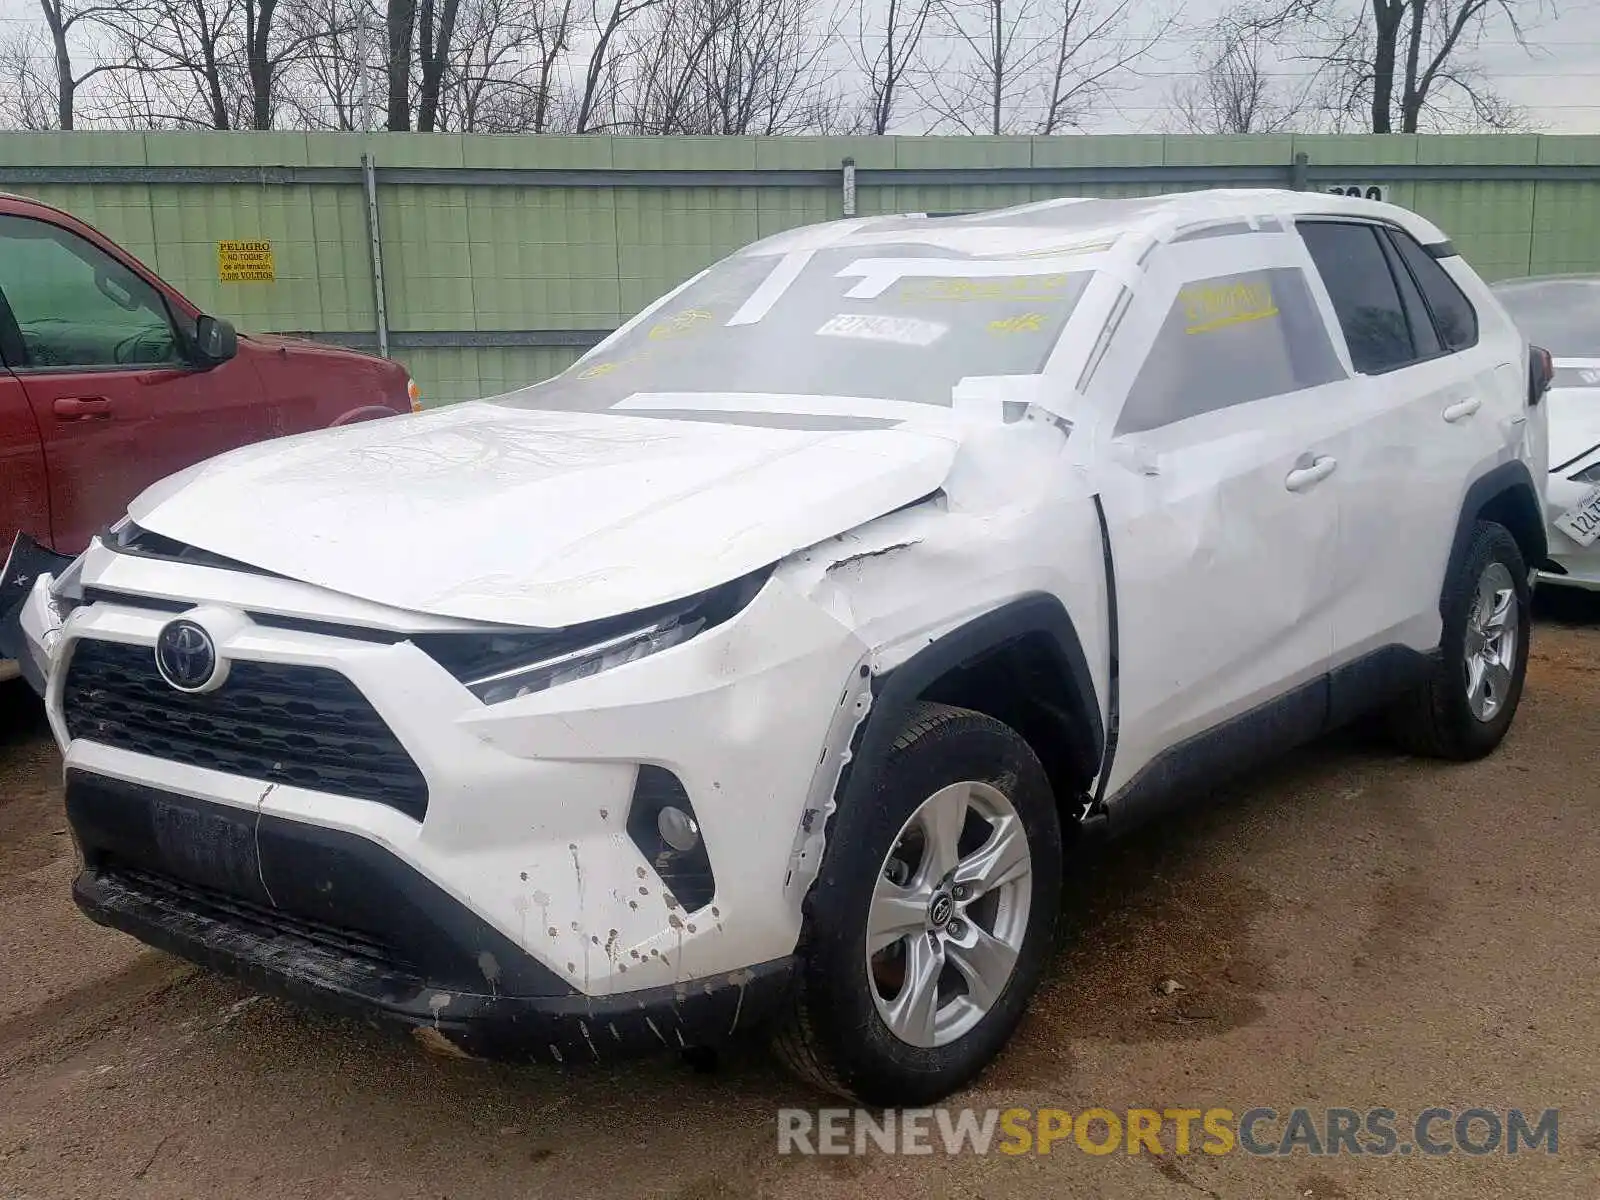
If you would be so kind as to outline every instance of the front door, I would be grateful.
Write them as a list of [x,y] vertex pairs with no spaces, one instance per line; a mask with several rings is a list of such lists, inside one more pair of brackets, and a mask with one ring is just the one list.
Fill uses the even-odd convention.
[[74,232],[32,217],[0,215],[0,291],[15,323],[6,362],[24,388],[41,435],[52,495],[50,536],[58,553],[78,553],[98,530],[121,515],[130,500],[152,482],[221,451],[267,436],[259,382],[248,362],[234,360],[208,370],[191,364],[188,344],[160,290],[131,267]]
[[1114,560],[1119,626],[1120,736],[1107,788],[1117,820],[1116,794],[1143,773],[1165,793],[1320,730],[1326,711],[1325,671],[1334,644],[1327,596],[1337,548],[1336,460],[1326,452],[1323,415],[1348,384],[1303,270],[1304,251],[1281,229],[1174,244],[1156,251],[1140,292],[1107,356],[1126,374],[1125,401],[1110,433],[1100,487]]
[[[23,531],[43,543],[49,540],[49,503],[39,432],[21,384],[0,367],[0,561],[10,549],[17,533]],[[5,598],[0,595],[0,611],[5,607]],[[0,332],[5,324],[0,313]]]

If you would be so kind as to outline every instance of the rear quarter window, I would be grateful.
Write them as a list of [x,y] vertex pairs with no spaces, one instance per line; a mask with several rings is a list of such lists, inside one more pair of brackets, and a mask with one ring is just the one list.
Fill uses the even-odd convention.
[[1439,261],[1422,248],[1416,240],[1402,230],[1390,229],[1389,236],[1421,290],[1432,313],[1441,339],[1449,351],[1460,351],[1477,344],[1479,334],[1478,316],[1470,301]]

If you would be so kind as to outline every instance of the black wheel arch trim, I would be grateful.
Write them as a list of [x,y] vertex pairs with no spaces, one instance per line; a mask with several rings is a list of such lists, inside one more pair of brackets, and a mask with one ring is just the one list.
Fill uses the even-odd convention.
[[1022,596],[981,615],[934,640],[898,666],[873,679],[871,706],[852,740],[851,757],[835,793],[839,805],[866,800],[876,783],[878,771],[915,704],[933,684],[952,671],[967,666],[1028,635],[1043,635],[1055,649],[1056,666],[1076,703],[1077,715],[1087,723],[1088,740],[1096,763],[1104,755],[1105,735],[1099,701],[1082,643],[1061,599],[1043,592]]
[[1524,550],[1526,565],[1531,569],[1542,568],[1548,558],[1548,543],[1541,494],[1527,465],[1519,459],[1497,465],[1479,477],[1469,486],[1463,500],[1440,591],[1441,617],[1443,613],[1444,593],[1470,548],[1475,525],[1496,502],[1503,500],[1526,508],[1523,527],[1508,530]]

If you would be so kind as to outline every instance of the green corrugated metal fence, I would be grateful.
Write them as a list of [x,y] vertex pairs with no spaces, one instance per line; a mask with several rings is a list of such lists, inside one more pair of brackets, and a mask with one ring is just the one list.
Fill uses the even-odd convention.
[[[76,132],[69,134],[0,134],[0,186],[67,208],[131,249],[197,303],[250,329],[311,333],[374,347],[379,326],[362,156],[372,158],[391,353],[409,365],[432,400],[455,400],[502,391],[552,374],[642,305],[719,256],[762,235],[844,215],[846,160],[853,162],[857,213],[966,211],[1064,195],[1131,196],[1209,186],[1382,185],[1390,198],[1441,224],[1478,269],[1490,277],[1600,269],[1600,137],[1505,136],[914,138],[644,138],[281,133],[197,134]],[[226,239],[269,240],[276,254],[276,283],[219,283],[216,242]]]

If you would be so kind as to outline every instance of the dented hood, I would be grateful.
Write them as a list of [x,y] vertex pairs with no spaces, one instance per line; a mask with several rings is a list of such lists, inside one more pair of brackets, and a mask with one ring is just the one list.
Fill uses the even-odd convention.
[[364,424],[242,448],[156,484],[129,506],[132,520],[148,530],[271,572],[383,604],[440,616],[550,628],[610,616],[687,596],[754,570],[937,490],[948,472],[957,442],[943,431],[900,428],[826,432],[518,408],[479,402],[413,417]]

